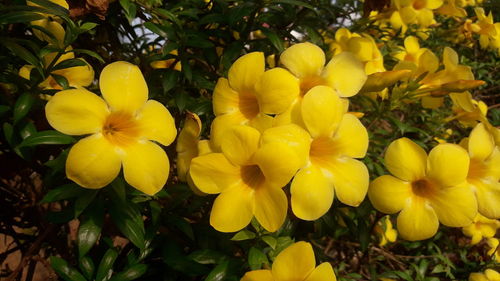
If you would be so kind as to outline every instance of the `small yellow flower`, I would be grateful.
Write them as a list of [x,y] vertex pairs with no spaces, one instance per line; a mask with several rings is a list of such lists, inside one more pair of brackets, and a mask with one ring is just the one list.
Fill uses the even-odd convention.
[[[31,22],[31,25],[40,27],[52,34],[54,38],[52,38],[44,32],[33,27],[33,33],[37,38],[41,40],[57,46],[61,46],[65,36],[65,31],[61,24],[61,20],[59,17],[47,14],[42,14],[45,18],[37,20]],[[50,0],[50,2],[54,3],[68,10],[70,5],[64,0]],[[30,1],[27,1],[27,5],[32,6],[40,6]]]
[[[68,82],[69,86],[78,88],[79,87],[84,87],[88,86],[93,83],[94,77],[94,71],[92,67],[82,58],[77,58],[87,64],[84,66],[76,66],[52,71],[51,74],[59,75],[65,77]],[[58,83],[53,76],[48,76],[44,81],[39,84],[39,87],[46,89],[55,89],[62,90],[62,86],[58,84]],[[24,78],[30,80],[31,71],[35,68],[31,65],[24,65],[19,71],[19,75]],[[75,58],[74,54],[71,50],[71,47],[68,47],[67,52],[59,57],[59,59],[52,65],[56,65],[62,61]],[[43,57],[44,65],[46,67],[52,63],[55,58],[56,53],[49,53]]]
[[477,204],[474,194],[467,184],[466,179],[470,161],[466,150],[456,144],[439,144],[430,151],[429,155],[419,146],[407,138],[401,138],[392,142],[387,149],[385,156],[385,165],[392,175],[385,175],[377,178],[370,184],[368,195],[374,207],[381,212],[388,214],[394,214],[400,212],[397,219],[397,228],[402,238],[412,241],[430,238],[436,233],[440,222],[446,226],[461,227],[469,225],[477,213]]
[[478,123],[478,121],[486,120],[486,116],[488,109],[487,105],[483,101],[479,101],[472,99],[472,95],[468,91],[460,94],[464,96],[451,95],[450,97],[453,103],[452,108],[454,115],[447,118],[446,122],[456,119],[465,127],[475,127]]
[[272,136],[266,137],[266,131],[262,135],[257,129],[243,125],[238,125],[226,130],[221,142],[221,153],[211,153],[199,156],[192,159],[189,172],[193,182],[200,191],[209,194],[221,194],[215,199],[210,216],[210,223],[217,230],[223,232],[231,232],[238,231],[248,225],[253,217],[267,230],[273,232],[279,229],[285,220],[287,211],[287,197],[282,189],[290,180],[299,168],[303,165],[303,161],[289,141],[280,136]]
[[[171,58],[173,59],[162,60],[154,61],[150,63],[151,67],[157,69],[164,69],[171,68],[173,63],[175,63],[173,69],[177,71],[181,71],[182,70],[182,66],[180,61],[179,61],[175,58]],[[172,55],[178,56],[178,51],[176,50],[174,50],[169,53]]]
[[395,242],[397,238],[397,231],[393,228],[392,223],[389,216],[385,216],[380,220],[377,223],[374,229],[376,234],[380,237],[379,247],[380,246],[384,246],[389,242]]
[[471,281],[500,281],[500,273],[492,269],[487,269],[483,272],[485,273],[471,273],[468,280]]
[[352,206],[358,206],[366,196],[369,180],[368,170],[364,164],[355,158],[361,158],[365,156],[368,146],[368,133],[360,121],[353,114],[345,114],[344,107],[341,99],[332,88],[325,86],[316,86],[307,93],[301,104],[301,113],[305,126],[312,140],[310,146],[307,164],[295,176],[291,185],[291,203],[294,214],[298,217],[305,220],[316,220],[327,212],[331,206],[335,194],[342,203]]
[[168,176],[169,166],[169,161],[164,150],[153,141],[166,145],[170,144],[175,139],[176,131],[174,120],[167,109],[159,102],[152,100],[148,100],[148,88],[140,69],[136,66],[127,62],[120,61],[107,65],[103,70],[99,79],[102,98],[82,88],[61,91],[55,94],[48,102],[45,108],[47,120],[54,129],[69,135],[91,135],[80,140],[70,149],[66,163],[66,176],[83,187],[95,189],[104,187],[113,181],[119,173],[123,165],[124,178],[130,185],[147,194],[152,195],[158,192],[165,184]]
[[449,16],[454,17],[464,17],[468,16],[466,10],[462,7],[465,7],[465,2],[462,0],[445,0],[443,5],[435,11],[440,14]]
[[329,262],[325,262],[316,267],[316,262],[314,252],[310,243],[300,241],[286,248],[277,256],[272,265],[271,270],[267,269],[261,270],[256,270],[247,272],[240,281],[321,281],[336,281],[336,276]]
[[496,232],[500,226],[500,221],[487,218],[479,214],[474,218],[472,225],[467,226],[462,228],[463,234],[471,238],[471,245],[475,245],[481,241],[483,237],[488,238],[492,238],[496,233]]
[[487,243],[489,250],[488,249],[487,254],[488,256],[492,256],[492,259],[496,261],[498,264],[500,261],[500,250],[499,246],[500,242],[497,238],[489,238],[487,239]]
[[483,123],[479,123],[472,131],[467,141],[467,146],[470,159],[469,172],[468,170],[467,180],[475,194],[477,199],[479,212],[484,216],[491,219],[500,219],[500,149],[496,146],[494,138]]
[[404,32],[408,25],[412,24],[416,24],[420,27],[425,28],[435,23],[433,11],[443,5],[443,0],[394,0],[393,2],[396,9],[391,17],[391,23],[395,28],[402,27]]

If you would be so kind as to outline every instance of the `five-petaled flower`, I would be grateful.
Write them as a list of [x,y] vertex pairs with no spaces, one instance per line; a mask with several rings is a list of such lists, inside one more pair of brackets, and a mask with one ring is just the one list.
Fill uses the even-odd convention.
[[70,135],[90,135],[78,141],[69,152],[66,164],[66,171],[67,177],[82,186],[88,188],[101,188],[112,182],[118,175],[123,165],[124,178],[130,185],[150,195],[157,193],[165,184],[168,176],[169,166],[169,160],[164,150],[154,142],[164,145],[168,145],[175,139],[176,131],[174,120],[167,109],[159,102],[152,100],[148,100],[148,88],[140,69],[136,66],[127,62],[119,61],[108,65],[103,70],[100,77],[100,87],[103,98],[96,95],[82,88],[61,91],[55,94],[46,105],[46,117],[52,127],[61,132]]

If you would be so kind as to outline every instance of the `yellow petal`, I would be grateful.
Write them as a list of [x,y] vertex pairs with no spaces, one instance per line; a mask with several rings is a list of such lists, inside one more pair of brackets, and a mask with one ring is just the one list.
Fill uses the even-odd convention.
[[193,113],[188,112],[182,129],[179,134],[176,146],[177,158],[177,163],[176,163],[179,180],[183,181],[187,181],[187,174],[191,161],[194,157],[198,156],[199,152],[198,145],[199,141],[198,141],[201,130],[201,121],[197,115]]
[[53,20],[45,19],[39,19],[41,20],[32,21],[31,24],[43,28],[53,35],[54,38],[52,38],[44,32],[40,30],[33,28],[33,34],[38,38],[43,41],[50,43],[57,46],[61,46],[64,40],[65,34],[65,30],[59,22]]
[[411,24],[416,22],[415,21],[417,20],[417,13],[413,6],[407,6],[409,7],[404,7],[399,10],[400,15],[403,22],[403,23],[407,24]]
[[408,53],[414,55],[420,50],[420,46],[417,38],[413,36],[409,36],[405,38],[404,43],[405,48]]
[[279,142],[284,144],[293,149],[301,160],[301,166],[305,165],[308,158],[311,140],[309,133],[297,125],[293,124],[289,124],[287,125],[279,126],[271,128],[265,130],[261,137],[261,144],[263,145],[274,142]]
[[274,187],[280,188],[284,186],[288,183],[299,168],[302,163],[296,153],[289,147],[285,143],[273,142],[261,146],[254,155],[253,162],[258,165],[265,177],[267,185]]
[[343,203],[350,206],[357,206],[365,199],[369,184],[369,176],[367,167],[360,161],[347,157],[343,157],[329,162],[328,170],[331,174],[337,198]]
[[429,26],[429,25],[433,24],[434,20],[434,15],[432,11],[433,10],[425,9],[421,9],[417,14],[417,22],[420,26],[425,27]]
[[239,281],[275,281],[270,270],[256,270],[248,272],[242,277],[243,278]]
[[325,214],[330,208],[333,202],[334,196],[334,190],[333,185],[318,168],[311,164],[309,167],[303,168],[296,174],[292,182],[290,191],[291,193],[291,205],[293,213],[299,218],[305,220],[316,220]]
[[369,61],[373,59],[373,49],[372,45],[373,43],[370,39],[361,37],[357,37],[355,38],[351,38],[348,42],[348,51],[352,52],[359,60],[365,62],[365,61]]
[[320,75],[323,68],[325,64],[325,54],[321,48],[311,43],[306,42],[293,45],[285,50],[281,55],[280,58],[281,63],[296,76],[300,78],[312,77]]
[[471,273],[469,277],[468,281],[491,281],[482,273]]
[[308,278],[303,281],[335,281],[337,280],[335,274],[331,265],[329,262],[324,262],[314,269],[314,271],[310,274]]
[[418,67],[417,75],[419,75],[425,72],[433,73],[438,69],[439,65],[439,60],[435,54],[429,50],[425,50],[419,57],[418,59],[418,63],[419,69]]
[[63,76],[67,79],[70,86],[75,87],[86,87],[93,83],[94,77],[94,71],[92,67],[83,59],[78,59],[83,61],[88,65],[84,66],[78,66],[54,71],[53,73]]
[[335,89],[341,97],[350,97],[357,94],[363,86],[367,79],[363,64],[352,54],[348,52],[344,52],[333,57],[325,68],[323,75],[326,80],[328,85]]
[[19,76],[20,76],[28,80],[30,80],[30,74],[32,70],[32,69],[36,68],[32,65],[25,65],[19,69]]
[[344,114],[341,122],[338,129],[334,135],[332,139],[335,145],[335,149],[340,155],[347,156],[355,158],[360,158],[365,156],[368,146],[368,134],[366,129],[360,121],[354,115],[350,114]]
[[299,280],[304,280],[312,273],[315,267],[315,256],[311,244],[301,241],[290,246],[281,252],[276,258],[272,266],[272,273],[276,281]]
[[82,88],[78,89],[74,89],[61,91],[55,94],[46,104],[45,111],[47,119],[50,125],[57,130],[63,133],[71,135],[79,135],[95,133],[101,131],[109,111],[105,101],[96,95]]
[[445,100],[441,97],[433,97],[425,96],[421,98],[422,106],[423,107],[429,109],[435,109],[443,105],[444,101]]
[[422,178],[425,174],[427,156],[425,151],[419,146],[417,144],[406,138],[401,138],[392,142],[387,149],[385,156],[385,166],[392,174],[400,179],[411,182]]
[[229,161],[236,165],[244,165],[248,163],[253,155],[257,150],[259,146],[260,137],[260,133],[258,130],[248,126],[242,125],[237,125],[227,130],[221,142],[221,149],[224,154]]
[[434,181],[442,186],[449,187],[463,183],[466,179],[469,167],[469,157],[466,150],[458,145],[446,143],[444,144],[439,144],[430,151],[427,161],[427,173],[428,177],[434,180]]
[[164,150],[156,144],[150,141],[141,142],[128,146],[124,150],[123,162],[124,176],[125,180],[133,187],[149,195],[153,195],[160,191],[166,183],[170,170],[169,160]]
[[70,149],[66,163],[66,176],[83,187],[90,188],[101,188],[107,185],[113,181],[119,173],[121,168],[121,159],[115,148],[100,134],[96,134],[80,140]]
[[302,119],[301,108],[302,102],[302,98],[299,98],[294,101],[291,105],[284,113],[276,115],[273,121],[273,125],[276,126],[280,126],[290,124],[292,123],[300,126],[305,128],[305,126]]
[[142,137],[146,137],[147,139],[155,141],[163,145],[168,145],[172,143],[177,135],[177,131],[175,127],[175,121],[166,107],[162,104],[154,100],[149,100],[139,111],[136,118],[142,130]]
[[433,10],[438,8],[442,6],[443,4],[443,0],[427,0],[426,7],[426,8],[431,9]]
[[261,186],[255,190],[255,217],[262,227],[268,231],[273,232],[277,231],[281,227],[285,220],[287,212],[288,207],[288,203],[287,198],[284,192],[281,188],[265,185]]
[[485,272],[486,277],[491,281],[493,281],[500,280],[500,273],[492,269],[486,269]]
[[123,61],[118,61],[108,65],[102,70],[99,83],[102,95],[114,112],[115,111],[121,111],[134,112],[140,108],[146,103],[148,96],[148,87],[139,67],[133,64]]
[[445,47],[444,49],[443,56],[443,64],[445,65],[445,69],[446,68],[454,69],[458,64],[458,55],[453,49],[449,47]]
[[479,160],[484,160],[492,154],[495,147],[495,143],[493,138],[491,134],[487,131],[483,123],[478,123],[471,133],[469,139],[468,143],[469,153],[470,157]]
[[205,193],[212,194],[219,193],[225,189],[230,187],[240,182],[241,180],[239,167],[232,165],[222,153],[212,153],[204,155],[192,159],[189,173],[196,187]]
[[397,221],[397,228],[402,238],[411,241],[422,240],[427,239],[435,235],[439,226],[438,218],[434,210],[421,198],[414,197],[408,201],[406,205],[398,216]]
[[471,224],[477,213],[477,204],[476,199],[471,189],[466,183],[458,186],[440,189],[438,194],[429,199],[429,200],[441,223],[447,226],[454,227],[463,227]]
[[228,73],[228,77],[229,83],[231,88],[238,92],[254,92],[255,88],[255,84],[259,81],[260,77],[264,72],[265,68],[265,63],[264,54],[261,52],[253,52],[243,56],[236,60],[230,68]]
[[254,190],[245,185],[236,185],[223,191],[215,200],[211,211],[210,220],[210,224],[217,230],[221,232],[234,232],[242,229],[249,224],[253,216],[254,204]]
[[260,112],[268,114],[279,114],[284,112],[300,94],[299,80],[285,69],[281,68],[274,68],[265,72],[256,86],[256,94],[259,104]]
[[212,121],[211,128],[210,139],[213,146],[215,150],[220,150],[221,143],[223,139],[223,135],[225,134],[226,130],[236,125],[244,124],[249,121],[239,112],[235,112],[218,116]]
[[226,78],[219,78],[215,87],[212,99],[213,105],[213,111],[216,116],[223,114],[230,113],[239,110],[239,105],[240,99],[238,93],[230,87],[229,82]]
[[307,92],[302,102],[301,111],[303,120],[306,127],[313,138],[321,136],[331,136],[338,126],[343,117],[343,105],[340,98],[332,88],[325,86],[316,86]]
[[477,199],[478,207],[479,212],[484,216],[491,219],[500,219],[500,183],[495,181],[487,180],[481,181],[473,181],[473,189],[475,193]]
[[272,127],[273,125],[274,119],[273,117],[263,113],[259,113],[259,114],[250,120],[249,119],[248,125],[249,125],[254,128],[261,132],[263,132],[267,129]]
[[388,214],[393,214],[398,212],[403,209],[407,201],[412,196],[412,188],[410,183],[401,180],[389,175],[384,175],[377,178],[369,184],[368,196],[373,206],[381,212]]

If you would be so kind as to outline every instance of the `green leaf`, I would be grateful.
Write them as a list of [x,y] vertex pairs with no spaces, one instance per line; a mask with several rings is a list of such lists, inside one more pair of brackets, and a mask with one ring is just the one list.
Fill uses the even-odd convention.
[[46,18],[46,17],[38,13],[28,12],[16,11],[14,12],[6,13],[0,16],[0,24],[5,24],[20,23],[24,22],[29,23],[29,22],[38,20]]
[[58,257],[52,256],[50,258],[50,262],[52,267],[60,277],[67,281],[87,281],[84,276],[80,274],[77,270],[70,266],[68,264],[64,259]]
[[0,105],[0,116],[4,115],[6,113],[10,110],[10,106],[4,105]]
[[72,183],[70,184],[63,185],[49,191],[43,198],[40,202],[40,204],[45,203],[55,202],[60,200],[64,200],[76,197],[81,195],[85,190],[81,187],[76,184]]
[[162,75],[162,79],[163,93],[165,93],[165,94],[177,85],[179,77],[179,72],[171,69],[166,69],[164,73]]
[[276,49],[279,53],[283,52],[285,48],[284,44],[282,40],[276,33],[269,29],[263,28],[261,30]]
[[157,25],[151,22],[146,22],[145,24],[144,22],[144,27],[145,27],[154,33],[160,36],[165,38],[168,37],[166,32]]
[[119,273],[109,280],[112,281],[127,281],[134,280],[140,277],[146,273],[148,266],[144,264],[136,264]]
[[96,277],[95,281],[99,281],[108,280],[111,275],[112,275],[113,271],[113,265],[118,255],[118,251],[114,248],[109,248],[106,252],[101,260],[98,268]]
[[296,6],[301,6],[307,8],[316,12],[316,11],[313,6],[307,3],[302,1],[292,0],[275,0],[272,2],[277,4],[279,3],[288,4]]
[[0,41],[4,46],[17,56],[24,60],[29,64],[32,65],[37,66],[39,65],[39,61],[37,57],[32,53],[25,48],[18,44],[12,41],[5,38],[3,38]]
[[13,118],[14,120],[14,124],[15,124],[22,118],[26,116],[31,109],[35,101],[35,100],[34,96],[30,93],[23,93],[17,100],[14,106],[14,114]]
[[269,264],[267,257],[261,250],[254,247],[251,247],[248,256],[248,262],[251,269],[254,270],[261,269],[263,264]]
[[205,281],[220,281],[225,280],[226,277],[228,273],[228,269],[229,261],[225,260],[216,266],[209,274],[205,279]]
[[277,241],[276,238],[272,237],[273,236],[265,235],[267,236],[263,236],[262,239],[265,243],[269,245],[272,249],[275,249],[277,245]]
[[144,226],[141,214],[136,204],[131,202],[124,202],[120,200],[112,200],[111,202],[109,211],[113,220],[116,225],[125,236],[136,246],[141,249],[145,248],[144,241],[144,237],[145,233]]
[[68,89],[69,87],[69,83],[66,77],[52,73],[51,75],[56,81],[63,89]]
[[99,24],[91,22],[86,22],[81,25],[80,26],[79,28],[81,33],[83,33],[93,29]]
[[51,144],[57,145],[74,143],[75,139],[72,137],[58,132],[53,130],[49,130],[45,131],[41,131],[34,134],[23,140],[21,144],[19,144],[18,148],[23,147],[30,147],[40,145],[53,145]]
[[79,257],[81,258],[87,254],[87,253],[97,241],[101,232],[104,216],[104,208],[102,200],[96,200],[90,207],[88,211],[85,213],[86,217],[80,225],[78,232],[78,243]]
[[14,131],[12,124],[6,122],[6,123],[3,124],[3,130],[5,139],[6,139],[10,146],[13,146],[15,138]]
[[92,57],[96,59],[100,62],[104,64],[105,62],[103,58],[98,54],[95,52],[89,50],[83,49],[73,49],[66,52],[73,52],[76,54],[85,54]]
[[250,239],[254,239],[256,236],[257,235],[253,232],[248,230],[242,230],[237,233],[230,239],[233,241],[241,241]]
[[82,195],[81,194],[75,202],[75,218],[79,216],[88,206],[93,200],[99,191],[100,190],[84,189],[85,190]]
[[165,9],[159,8],[157,8],[153,11],[155,12],[160,16],[164,17],[166,19],[170,20],[176,24],[177,26],[181,26],[181,24],[176,15],[169,11]]
[[201,264],[216,264],[220,262],[221,260],[225,258],[224,254],[221,253],[213,250],[207,249],[202,249],[204,250],[199,250],[192,253],[188,256],[191,259]]
[[92,280],[93,275],[95,270],[95,266],[93,261],[89,256],[85,256],[81,258],[80,257],[79,267],[84,276],[89,280]]
[[69,59],[62,61],[54,66],[52,69],[52,71],[56,70],[63,69],[80,66],[87,66],[87,63],[84,61],[78,58],[72,58],[74,59]]

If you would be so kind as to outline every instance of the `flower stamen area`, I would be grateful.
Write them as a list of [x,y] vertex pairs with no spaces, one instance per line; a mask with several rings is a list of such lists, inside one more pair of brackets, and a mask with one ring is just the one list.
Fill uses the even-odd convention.
[[243,182],[248,186],[254,189],[255,189],[262,185],[265,181],[265,177],[262,171],[258,165],[247,165],[241,167],[241,177]]
[[103,126],[102,131],[107,140],[116,145],[121,146],[126,146],[136,141],[140,133],[140,129],[135,119],[131,114],[124,112],[112,112],[106,119]]
[[436,193],[437,189],[437,187],[430,181],[426,179],[420,179],[413,182],[412,183],[412,190],[413,194],[418,195],[416,196],[427,198],[431,197]]
[[306,77],[301,79],[300,84],[300,95],[303,97],[308,91],[316,86],[323,85],[325,85],[325,82],[323,78],[319,76],[309,76],[311,77]]
[[252,119],[258,115],[260,111],[258,101],[255,95],[253,94],[245,94],[245,93],[240,95],[239,104],[239,108],[242,114],[248,119]]

